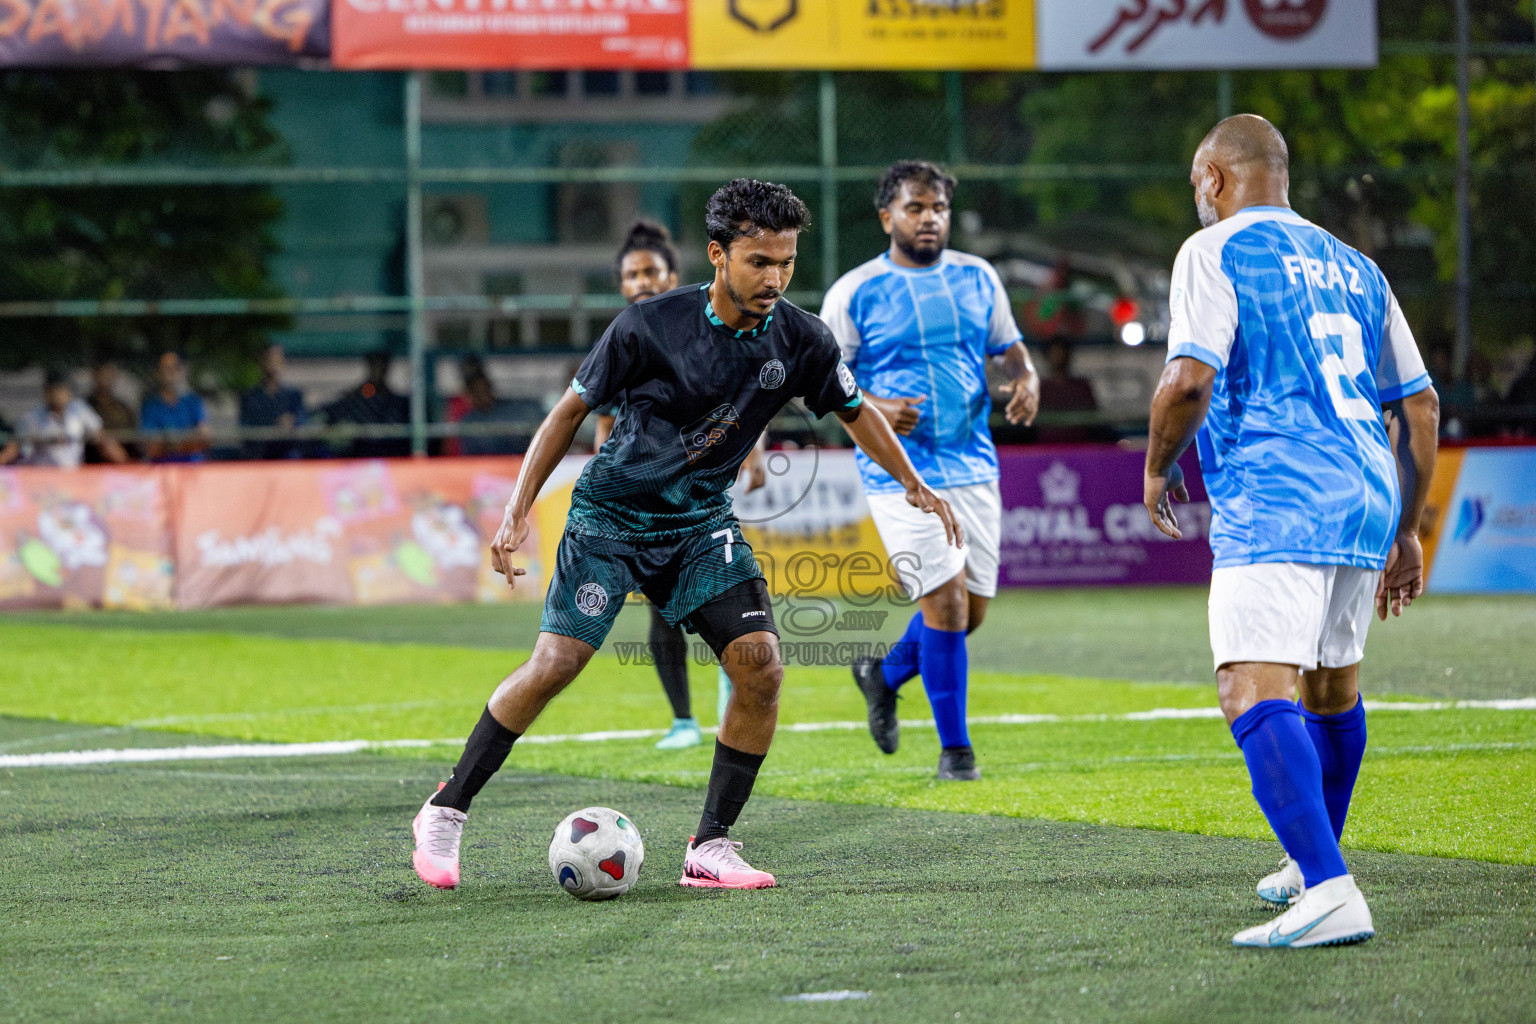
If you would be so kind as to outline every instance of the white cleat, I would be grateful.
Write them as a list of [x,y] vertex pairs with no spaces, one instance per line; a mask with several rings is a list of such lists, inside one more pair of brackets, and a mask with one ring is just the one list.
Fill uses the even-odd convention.
[[413,867],[422,880],[435,888],[446,889],[456,888],[460,881],[459,852],[463,829],[467,815],[457,809],[435,805],[429,796],[413,822],[413,836],[415,840]]
[[1331,878],[1305,890],[1287,911],[1268,923],[1239,932],[1232,940],[1235,946],[1269,948],[1297,948],[1358,943],[1372,938],[1375,933],[1369,909],[1352,876],[1347,874]]
[[1261,879],[1256,887],[1257,895],[1266,902],[1281,907],[1288,907],[1299,898],[1304,888],[1304,880],[1300,869],[1296,862],[1287,856],[1280,862],[1279,870]]

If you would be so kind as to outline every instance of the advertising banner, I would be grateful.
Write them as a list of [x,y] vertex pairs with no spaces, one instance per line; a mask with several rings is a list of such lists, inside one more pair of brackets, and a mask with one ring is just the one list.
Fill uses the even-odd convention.
[[922,0],[688,0],[693,67],[703,69],[862,69],[1001,70],[1028,69],[1034,66],[1035,5],[1043,0],[948,0],[939,4]]
[[330,52],[329,0],[0,0],[0,66],[105,66],[252,65],[293,63],[301,58],[326,58]]
[[1181,458],[1191,501],[1174,505],[1184,539],[1175,541],[1156,531],[1142,502],[1144,453],[1110,448],[1012,448],[1001,452],[1002,542],[1000,585],[1007,586],[1204,583],[1209,580],[1213,560],[1208,541],[1210,510],[1193,451]]
[[50,469],[0,470],[0,609],[100,607],[134,609],[166,608],[172,606],[173,564],[169,511],[164,473],[150,468],[84,472]]
[[573,67],[588,69],[660,69],[689,67],[689,21],[686,0],[432,0],[333,0],[334,64],[342,68],[365,69],[496,68],[553,69]]
[[1037,30],[1038,67],[1049,71],[1088,70],[1367,67],[1378,63],[1375,0],[1039,0]]
[[358,605],[489,600],[510,596],[489,565],[488,547],[514,483],[520,459],[410,460],[207,466],[179,470],[176,523],[177,599],[182,608],[253,603],[317,602]]
[[1479,593],[1536,592],[1536,446],[1476,448],[1442,453],[1432,491],[1451,492],[1432,520],[1434,547],[1426,552],[1427,559],[1432,554],[1430,582],[1435,593]]

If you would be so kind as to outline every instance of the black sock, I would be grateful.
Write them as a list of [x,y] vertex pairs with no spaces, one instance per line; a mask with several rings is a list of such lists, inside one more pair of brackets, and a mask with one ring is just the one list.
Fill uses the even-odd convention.
[[750,797],[756,777],[766,755],[750,754],[727,746],[717,739],[706,801],[694,845],[698,846],[709,840],[726,836]]
[[519,735],[501,725],[493,716],[487,706],[472,732],[448,782],[430,801],[434,804],[467,812],[473,799],[505,761]]
[[682,719],[692,718],[687,661],[688,652],[686,639],[681,628],[669,626],[658,610],[652,605],[652,616],[649,636],[652,656],[664,690],[672,708],[674,717]]

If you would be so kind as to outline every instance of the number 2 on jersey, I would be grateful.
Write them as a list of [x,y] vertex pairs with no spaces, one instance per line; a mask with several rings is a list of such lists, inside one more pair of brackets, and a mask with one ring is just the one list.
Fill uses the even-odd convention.
[[[1318,343],[1322,355],[1321,364],[1327,388],[1335,410],[1342,419],[1375,420],[1381,414],[1371,401],[1361,395],[1354,381],[1368,370],[1363,345],[1363,332],[1360,323],[1348,314],[1315,312],[1308,321],[1311,337]],[[1342,357],[1332,351],[1328,343],[1330,338],[1340,338]]]

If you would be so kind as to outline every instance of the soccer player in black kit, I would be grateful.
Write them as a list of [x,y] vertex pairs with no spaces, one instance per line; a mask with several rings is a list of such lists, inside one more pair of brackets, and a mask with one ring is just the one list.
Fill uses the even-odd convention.
[[701,822],[685,848],[682,886],[745,889],[771,887],[775,877],[748,865],[727,833],[746,803],[775,731],[782,670],[769,592],[735,518],[728,493],[743,460],[772,416],[797,396],[816,417],[835,412],[854,442],[905,487],[910,504],[940,517],[953,544],[963,543],[950,507],[920,479],[884,416],[862,414],[863,398],[825,325],[816,317],[781,299],[794,271],[798,236],[811,219],[804,203],[785,186],[737,178],[711,196],[705,212],[713,281],[667,292],[624,309],[598,342],[534,438],[491,549],[492,564],[512,588],[526,570],[514,564],[529,531],[527,516],[537,494],[589,412],[625,395],[610,439],[585,468],[575,487],[532,656],[495,689],[447,783],[424,803],[413,824],[415,870],[424,881],[443,889],[458,885],[460,840],[469,805],[547,704],[579,674],[603,641],[627,594],[639,588],[668,620],[699,634],[713,648],[734,685],[718,737]]
[[[681,750],[702,744],[701,730],[693,713],[688,674],[688,651],[683,626],[668,623],[656,604],[648,604],[651,617],[649,637],[651,657],[674,715],[670,729],[656,744],[656,749]],[[641,219],[632,226],[616,260],[621,296],[631,304],[677,288],[679,258],[668,231],[662,225]],[[757,443],[744,461],[739,474],[746,494],[764,485],[766,477],[763,454],[765,436],[760,435]],[[610,406],[596,409],[594,452],[600,449],[613,430],[621,400]],[[719,669],[718,719],[722,721],[731,688],[728,676]]]

